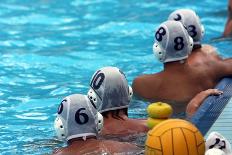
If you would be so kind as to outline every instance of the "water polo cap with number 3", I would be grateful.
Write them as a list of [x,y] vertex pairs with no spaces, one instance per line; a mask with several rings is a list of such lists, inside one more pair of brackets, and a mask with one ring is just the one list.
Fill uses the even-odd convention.
[[189,9],[180,9],[173,12],[169,15],[168,20],[172,20],[179,21],[186,27],[189,34],[193,39],[194,43],[194,45],[200,45],[201,43],[201,41],[204,35],[205,30],[203,25],[202,25],[199,17],[193,10]]

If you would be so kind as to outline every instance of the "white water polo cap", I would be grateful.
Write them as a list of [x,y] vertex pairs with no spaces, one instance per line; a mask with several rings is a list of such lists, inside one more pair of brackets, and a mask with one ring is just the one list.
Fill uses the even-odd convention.
[[73,94],[63,99],[63,100],[59,106],[56,119],[55,118],[54,127],[58,137],[58,139],[67,141],[74,138],[83,138],[83,140],[85,140],[87,136],[97,136],[98,134],[101,130],[103,126],[103,118],[102,116],[93,106],[86,95],[77,94]]
[[181,23],[182,22],[168,20],[170,21],[168,21],[164,22],[160,25],[155,33],[155,42],[153,46],[153,51],[158,60],[164,63],[183,60],[187,58],[189,53],[192,51],[193,45],[193,41],[191,37],[189,36],[187,31]]
[[222,151],[222,150],[214,148],[210,149],[205,152],[205,155],[226,155],[225,152]]
[[128,84],[127,80],[124,73],[119,69],[115,67],[104,67],[95,72],[91,79],[90,86],[91,87],[89,91],[88,92],[88,96],[93,105],[98,109],[100,113],[107,111],[128,108],[130,100],[131,100],[133,94],[132,89]]
[[194,43],[194,45],[200,45],[205,32],[204,26],[201,23],[199,16],[193,10],[189,9],[180,9],[175,11],[170,14],[168,20],[172,20],[179,21],[186,27],[189,34],[193,39]]
[[206,144],[206,150],[209,150],[213,148],[222,150],[226,155],[232,155],[232,151],[230,143],[226,138],[219,133],[217,132],[211,132],[206,140],[205,146]]

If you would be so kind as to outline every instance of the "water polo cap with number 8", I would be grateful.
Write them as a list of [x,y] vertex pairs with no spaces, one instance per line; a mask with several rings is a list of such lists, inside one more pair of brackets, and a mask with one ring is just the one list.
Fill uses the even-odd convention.
[[104,67],[95,72],[92,78],[90,83],[90,87],[91,87],[88,93],[88,96],[91,102],[99,111],[99,112],[103,112],[120,109],[128,108],[129,104],[130,101],[133,94],[132,89],[128,84],[127,80],[123,72],[119,69],[115,67]]
[[153,46],[153,51],[155,55],[158,59],[159,60],[164,63],[168,62],[179,61],[183,60],[187,58],[189,53],[192,51],[193,45],[193,41],[191,37],[189,36],[187,31],[181,22],[168,20],[170,21],[168,21],[164,22],[160,25],[155,33],[155,42]]
[[97,136],[98,134],[101,130],[103,126],[103,118],[102,116],[93,106],[86,95],[77,94],[73,94],[63,99],[58,109],[57,116],[54,122],[54,126],[58,139],[67,141],[74,138],[83,138],[83,140],[85,140],[87,136]]
[[200,45],[201,43],[201,41],[204,35],[204,26],[202,25],[199,17],[193,10],[189,9],[180,9],[175,11],[170,14],[168,20],[172,20],[179,21],[186,27],[189,34],[193,39],[194,43],[194,45]]

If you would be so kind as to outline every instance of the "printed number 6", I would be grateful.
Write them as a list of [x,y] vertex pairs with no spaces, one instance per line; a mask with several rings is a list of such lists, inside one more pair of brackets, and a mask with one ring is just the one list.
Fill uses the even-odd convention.
[[[77,111],[75,115],[75,120],[78,124],[83,125],[81,124],[86,124],[89,120],[89,116],[85,113],[81,113],[82,110],[87,110],[85,108],[81,108],[78,110]],[[81,119],[82,116],[83,119]]]

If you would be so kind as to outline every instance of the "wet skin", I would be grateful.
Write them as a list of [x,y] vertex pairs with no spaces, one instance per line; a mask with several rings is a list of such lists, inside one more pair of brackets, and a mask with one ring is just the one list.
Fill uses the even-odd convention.
[[228,9],[228,18],[226,23],[225,28],[223,35],[225,37],[231,37],[232,35],[232,0],[229,0]]
[[63,148],[60,149],[54,152],[53,155],[85,155],[83,154],[93,155],[105,153],[108,154],[135,154],[142,151],[142,149],[134,145],[128,143],[122,142],[113,141],[107,140],[98,140],[95,138],[90,138],[85,141],[83,140],[73,140],[67,147]]
[[164,70],[158,73],[146,75],[142,75],[134,79],[133,84],[133,90],[136,95],[141,97],[152,102],[155,101],[161,101],[166,102],[172,105],[175,113],[184,112],[188,103],[194,97],[199,93],[205,90],[214,88],[219,81],[224,77],[232,75],[232,59],[223,59],[218,56],[215,51],[214,47],[207,45],[202,46],[204,47],[194,50],[187,60],[183,63],[178,62],[164,63]]

